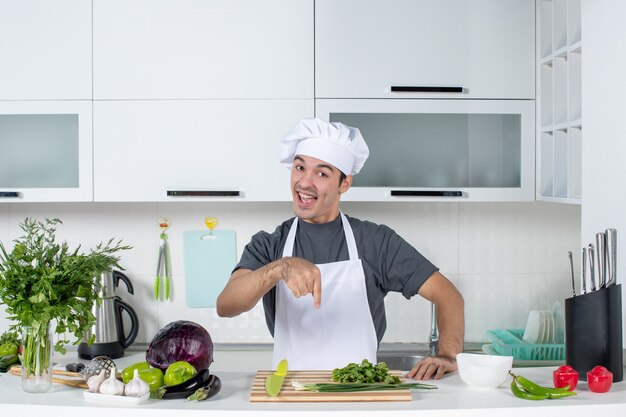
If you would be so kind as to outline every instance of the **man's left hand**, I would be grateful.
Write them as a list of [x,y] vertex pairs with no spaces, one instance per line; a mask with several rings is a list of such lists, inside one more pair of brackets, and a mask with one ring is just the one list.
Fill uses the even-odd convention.
[[436,356],[434,357],[428,357],[416,363],[412,370],[407,374],[407,378],[411,378],[417,380],[440,379],[446,372],[452,372],[458,370],[456,360],[443,356]]

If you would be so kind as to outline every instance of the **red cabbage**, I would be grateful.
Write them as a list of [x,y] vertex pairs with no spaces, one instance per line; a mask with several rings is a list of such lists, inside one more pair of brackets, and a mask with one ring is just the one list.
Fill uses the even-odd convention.
[[181,321],[183,320],[170,323],[157,332],[150,344],[146,352],[146,361],[152,366],[165,371],[170,364],[177,361],[187,361],[199,371],[208,368],[213,361],[213,343],[208,331],[198,324],[190,321]]

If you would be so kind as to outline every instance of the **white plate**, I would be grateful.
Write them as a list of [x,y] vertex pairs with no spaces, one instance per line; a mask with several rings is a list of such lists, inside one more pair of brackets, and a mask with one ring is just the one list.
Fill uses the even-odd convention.
[[563,309],[560,302],[556,301],[552,307],[552,311],[554,316],[555,328],[555,343],[561,344],[565,343],[565,325],[564,314]]
[[149,393],[146,394],[140,397],[133,397],[117,395],[111,395],[99,393],[93,393],[86,390],[84,392],[84,397],[86,400],[103,403],[109,404],[130,405],[137,405],[143,403],[149,399]]
[[542,326],[541,314],[540,311],[534,310],[529,312],[527,322],[522,340],[527,343],[531,343],[533,344],[537,342],[541,334]]
[[541,323],[539,335],[537,339],[537,344],[541,344],[545,343],[546,338],[548,329],[547,320],[545,314],[546,313],[542,310],[539,311],[540,315],[540,323]]

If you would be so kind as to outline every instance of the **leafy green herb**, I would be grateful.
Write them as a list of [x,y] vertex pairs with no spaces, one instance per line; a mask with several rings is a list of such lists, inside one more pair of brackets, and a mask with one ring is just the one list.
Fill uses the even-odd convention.
[[352,392],[375,391],[392,390],[415,389],[425,389],[430,390],[438,388],[435,385],[419,383],[398,383],[394,384],[384,383],[325,383],[303,384],[293,380],[292,385],[297,391],[332,392]]
[[400,384],[400,379],[396,376],[392,376],[389,372],[389,368],[385,362],[379,362],[378,364],[374,365],[365,358],[360,365],[352,362],[343,368],[337,368],[332,371],[332,381],[342,383],[372,383],[395,384]]
[[[96,277],[103,272],[113,268],[121,269],[116,252],[132,248],[110,239],[106,245],[99,244],[87,254],[79,253],[80,245],[72,252],[66,242],[56,243],[55,233],[57,224],[63,224],[59,219],[46,219],[44,223],[27,217],[20,226],[25,235],[15,240],[12,252],[8,253],[4,245],[0,241],[0,301],[5,305],[9,320],[15,321],[10,330],[17,330],[27,327],[44,333],[47,324],[55,321],[54,333],[61,335],[55,346],[56,351],[66,353],[63,345],[68,343],[66,332],[74,334],[77,338],[75,345],[81,341],[84,333],[95,324],[95,318],[91,310],[98,298],[99,282]],[[91,343],[96,336],[92,334]]]

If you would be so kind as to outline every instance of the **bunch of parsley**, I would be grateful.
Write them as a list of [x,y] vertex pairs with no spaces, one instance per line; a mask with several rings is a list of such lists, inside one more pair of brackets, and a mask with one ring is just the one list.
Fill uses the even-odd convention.
[[343,368],[337,368],[332,371],[332,381],[342,383],[373,383],[394,384],[398,384],[401,382],[399,377],[391,375],[389,372],[389,368],[385,362],[379,362],[378,364],[374,365],[365,358],[360,365],[352,362]]
[[[105,246],[101,243],[87,254],[79,252],[80,246],[71,252],[66,241],[58,245],[55,235],[57,224],[63,223],[58,219],[47,219],[43,222],[27,218],[19,225],[25,234],[14,241],[14,247],[11,253],[7,252],[4,245],[0,242],[0,302],[6,305],[6,310],[9,319],[14,321],[11,330],[20,330],[26,327],[44,330],[48,324],[55,323],[54,332],[60,336],[55,345],[55,351],[65,353],[64,344],[68,343],[66,332],[76,335],[75,345],[79,343],[84,335],[95,323],[95,317],[91,310],[98,297],[100,286],[98,275],[113,268],[120,268],[117,252],[131,248],[111,239]],[[92,342],[96,335],[92,335]]]

